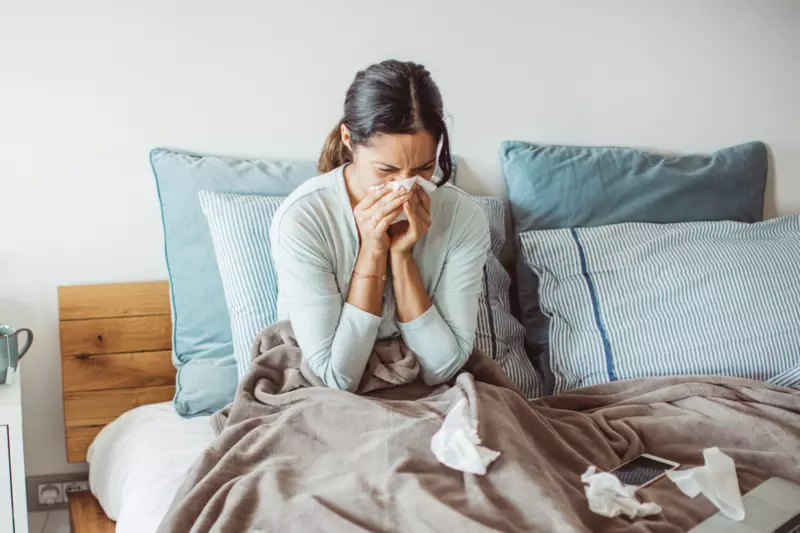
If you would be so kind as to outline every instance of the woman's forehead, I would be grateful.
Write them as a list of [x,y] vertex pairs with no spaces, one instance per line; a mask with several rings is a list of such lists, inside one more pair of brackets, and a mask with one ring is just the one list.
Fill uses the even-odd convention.
[[437,145],[432,135],[424,130],[409,134],[376,134],[365,148],[365,153],[372,162],[383,163],[398,168],[416,168],[427,164],[436,158]]

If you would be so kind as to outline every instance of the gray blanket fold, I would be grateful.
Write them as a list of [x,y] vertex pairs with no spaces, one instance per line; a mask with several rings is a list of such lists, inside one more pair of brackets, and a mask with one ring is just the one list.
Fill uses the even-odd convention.
[[[640,491],[641,499],[658,502],[664,512],[645,520],[608,519],[589,512],[579,475],[591,464],[608,470],[644,451],[677,461],[686,467],[702,464],[702,449],[715,445],[734,459],[743,493],[774,474],[800,483],[800,391],[766,386],[749,380],[714,378],[669,378],[609,383],[527,403],[493,362],[476,352],[452,384],[432,388],[420,383],[414,357],[399,341],[377,347],[357,395],[316,386],[320,381],[306,368],[287,322],[270,326],[257,340],[251,370],[240,385],[233,403],[213,417],[219,436],[193,465],[158,532],[244,532],[248,531],[309,532],[425,532],[553,531],[558,532],[683,532],[716,511],[703,496],[691,501],[666,479]],[[465,474],[438,464],[430,449],[430,441],[451,405],[466,397],[484,446],[502,452],[484,477]]]

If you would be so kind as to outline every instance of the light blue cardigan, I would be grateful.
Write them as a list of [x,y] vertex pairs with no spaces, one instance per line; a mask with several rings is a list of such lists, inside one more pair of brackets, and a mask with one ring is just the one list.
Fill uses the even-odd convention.
[[387,280],[382,313],[380,318],[345,302],[359,248],[358,234],[344,180],[343,166],[331,172],[312,178],[287,197],[273,219],[271,230],[272,253],[278,277],[278,312],[281,319],[290,319],[296,339],[312,371],[329,387],[352,391],[357,388],[376,340],[390,338],[399,334],[417,357],[424,382],[432,385],[448,381],[462,367],[471,353],[475,337],[482,272],[490,246],[489,224],[482,210],[467,194],[447,184],[431,194],[431,226],[428,234],[415,245],[413,255],[425,287],[434,305],[425,313],[409,323],[398,323],[391,279]]

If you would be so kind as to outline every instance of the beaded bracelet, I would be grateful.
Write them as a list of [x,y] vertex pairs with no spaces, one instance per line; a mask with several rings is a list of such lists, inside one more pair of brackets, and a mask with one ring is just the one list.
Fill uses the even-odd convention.
[[385,282],[387,278],[386,274],[377,275],[375,274],[364,274],[353,271],[352,278],[355,279],[379,279]]

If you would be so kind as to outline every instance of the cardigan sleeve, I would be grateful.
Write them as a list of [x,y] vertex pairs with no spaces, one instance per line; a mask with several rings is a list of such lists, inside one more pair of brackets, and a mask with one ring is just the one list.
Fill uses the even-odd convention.
[[330,254],[330,248],[316,229],[313,218],[299,209],[287,211],[281,219],[279,227],[273,227],[273,257],[278,279],[278,288],[297,341],[310,368],[328,387],[351,391],[356,390],[374,346],[381,318],[349,304],[339,290]]
[[476,333],[478,308],[483,272],[490,246],[490,235],[488,222],[485,215],[478,205],[470,201],[470,206],[459,209],[453,224],[454,231],[449,240],[442,271],[437,284],[431,295],[433,305],[424,313],[409,323],[397,323],[406,344],[416,355],[421,367],[423,380],[431,386],[448,381],[464,366],[472,351]]

